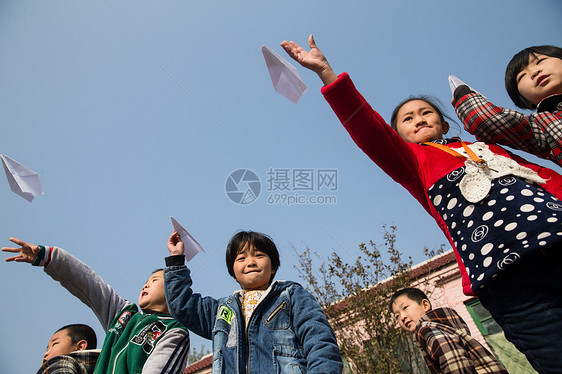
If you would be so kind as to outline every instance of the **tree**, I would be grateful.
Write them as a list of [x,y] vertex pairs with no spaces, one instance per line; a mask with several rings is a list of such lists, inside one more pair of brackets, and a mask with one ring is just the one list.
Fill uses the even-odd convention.
[[[396,236],[396,226],[388,228],[384,225],[384,250],[380,250],[374,242],[370,241],[368,245],[360,244],[359,248],[362,253],[353,264],[345,263],[335,251],[325,263],[319,256],[308,248],[299,256],[299,265],[295,266],[309,291],[317,297],[336,333],[341,354],[356,373],[427,373],[426,368],[420,353],[411,335],[398,328],[396,320],[388,307],[389,297],[399,289],[412,286],[413,281],[411,272],[412,258],[404,260],[402,254],[395,248]],[[321,265],[315,270],[313,257],[320,261]],[[428,256],[434,255],[435,251],[424,250]],[[383,256],[385,251],[389,258],[385,263]],[[418,287],[421,281],[415,280]]]
[[205,356],[210,353],[211,353],[206,347],[203,343],[199,351],[198,352],[196,348],[195,347],[191,348],[188,354],[188,365],[190,365],[200,360]]

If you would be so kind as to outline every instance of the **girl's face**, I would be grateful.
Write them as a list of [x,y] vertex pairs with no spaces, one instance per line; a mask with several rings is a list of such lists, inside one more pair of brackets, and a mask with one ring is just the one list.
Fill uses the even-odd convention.
[[449,126],[447,122],[442,120],[440,114],[429,104],[425,101],[421,100],[412,100],[402,105],[397,114],[396,119],[396,125],[398,133],[407,143],[421,143],[442,138],[443,134],[447,133]]
[[520,94],[531,104],[535,106],[543,99],[551,95],[562,93],[562,59],[555,57],[537,54],[529,56],[529,64],[518,73],[517,78],[517,87]]
[[254,290],[266,290],[269,286],[270,280],[275,272],[272,268],[271,259],[267,254],[257,249],[247,242],[236,256],[233,266],[233,270],[237,281],[245,291]]

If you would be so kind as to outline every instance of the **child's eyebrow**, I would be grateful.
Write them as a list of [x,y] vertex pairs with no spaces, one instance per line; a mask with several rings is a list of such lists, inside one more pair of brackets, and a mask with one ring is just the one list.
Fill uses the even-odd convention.
[[[428,110],[432,110],[434,109],[430,106],[426,106],[418,108],[421,110],[425,110],[430,109]],[[413,109],[412,111],[407,112],[402,115],[402,117],[406,115],[410,115],[414,113]]]
[[48,349],[50,345],[51,345],[59,340],[58,336],[57,338],[54,339],[50,341],[46,347],[46,349]]

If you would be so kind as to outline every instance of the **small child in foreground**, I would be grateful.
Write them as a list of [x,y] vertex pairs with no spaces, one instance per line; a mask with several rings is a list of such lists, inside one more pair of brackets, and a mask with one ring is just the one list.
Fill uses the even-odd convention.
[[37,374],[63,373],[68,374],[93,374],[95,365],[101,351],[96,349],[97,341],[96,335],[94,331],[90,326],[82,324],[71,324],[63,327],[57,330],[50,339],[43,359],[43,363]]
[[266,235],[254,232],[240,232],[234,235],[227,247],[226,262],[229,274],[239,283],[242,289],[227,297],[216,299],[193,293],[190,271],[185,265],[184,245],[178,233],[174,231],[167,242],[171,256],[166,258],[166,267],[164,271],[166,296],[172,316],[193,332],[213,342],[213,356],[212,373],[225,373],[232,374],[297,373],[342,374],[343,366],[334,332],[316,299],[300,285],[291,281],[272,281],[280,265],[278,250],[272,240]]
[[389,307],[396,317],[401,328],[408,332],[413,333],[421,349],[430,373],[507,373],[506,369],[488,350],[469,334],[469,328],[461,317],[452,308],[442,308],[432,309],[431,303],[425,294],[417,288],[405,288],[394,293],[389,302]]
[[463,123],[466,130],[482,141],[506,145],[552,161],[562,167],[562,48],[547,45],[526,48],[515,55],[507,66],[505,76],[505,87],[512,101],[519,107],[525,109],[536,109],[536,113],[527,116],[517,111],[496,106],[491,103],[483,96],[463,84],[456,88],[452,102],[458,116]]

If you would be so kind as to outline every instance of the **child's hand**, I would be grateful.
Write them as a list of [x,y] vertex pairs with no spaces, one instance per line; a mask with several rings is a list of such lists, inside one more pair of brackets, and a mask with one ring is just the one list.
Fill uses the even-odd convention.
[[290,56],[301,65],[317,73],[325,85],[331,84],[337,79],[337,75],[333,71],[326,58],[316,45],[312,33],[308,40],[310,49],[309,53],[293,41],[288,42],[284,40],[281,45]]
[[4,252],[19,253],[18,255],[11,257],[5,259],[6,262],[11,262],[13,261],[18,262],[22,262],[33,263],[37,256],[40,250],[39,246],[25,242],[16,238],[11,237],[10,241],[22,247],[21,248],[3,247],[2,250]]
[[180,237],[179,233],[177,231],[173,231],[173,232],[170,237],[167,244],[167,247],[171,255],[183,255],[184,253],[184,244]]

